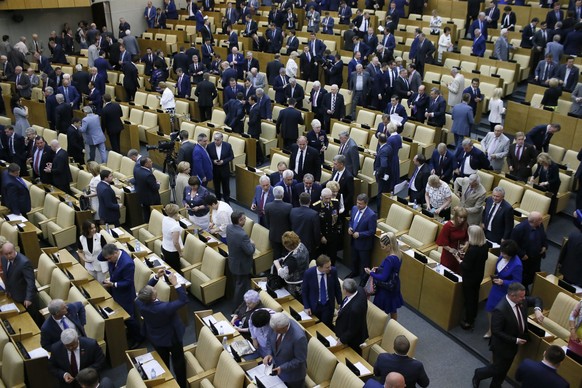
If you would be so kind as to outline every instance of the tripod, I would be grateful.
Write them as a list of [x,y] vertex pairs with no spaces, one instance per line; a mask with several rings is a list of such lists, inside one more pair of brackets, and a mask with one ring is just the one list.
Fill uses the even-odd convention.
[[169,183],[171,191],[171,202],[175,204],[176,198],[176,162],[173,156],[173,150],[169,152],[166,152],[166,156],[164,160],[163,168],[163,172],[167,174],[169,178]]

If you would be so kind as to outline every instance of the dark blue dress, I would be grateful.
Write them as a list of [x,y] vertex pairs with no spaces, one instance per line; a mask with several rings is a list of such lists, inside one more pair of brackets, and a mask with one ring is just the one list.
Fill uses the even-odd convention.
[[503,285],[497,285],[493,283],[485,308],[487,312],[492,312],[497,305],[507,293],[509,285],[514,282],[522,283],[522,263],[518,256],[514,256],[500,272],[497,271],[497,266],[502,259],[500,255],[496,265],[495,275],[503,280]]
[[[388,314],[392,313],[396,313],[397,309],[403,305],[403,300],[400,289],[400,279],[398,276],[397,280],[397,284],[394,290],[390,291],[384,288],[377,287],[373,303],[378,307]],[[398,272],[400,271],[401,263],[400,259],[394,255],[388,255],[379,267],[378,273],[373,272],[370,274],[375,280],[387,282],[394,271]]]
[[392,159],[389,163],[390,170],[387,188],[391,192],[400,179],[400,163],[398,153],[402,146],[402,137],[398,134],[394,135],[390,135],[387,140],[387,144],[392,147]]

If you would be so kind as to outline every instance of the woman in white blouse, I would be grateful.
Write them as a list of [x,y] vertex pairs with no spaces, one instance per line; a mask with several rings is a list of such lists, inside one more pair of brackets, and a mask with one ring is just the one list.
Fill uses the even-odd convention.
[[440,29],[442,25],[442,20],[438,14],[438,12],[435,8],[432,12],[432,15],[430,19],[429,26],[431,30],[431,35],[436,35],[440,34]]
[[451,212],[452,192],[449,186],[446,182],[440,180],[439,176],[433,174],[428,179],[425,192],[425,199],[428,210],[432,211],[437,216],[446,220],[450,219]]
[[501,98],[503,90],[502,88],[495,88],[492,96],[489,102],[489,108],[490,112],[488,118],[490,125],[491,131],[494,131],[495,125],[501,125],[503,120],[502,116],[505,112],[504,104]]
[[103,283],[104,280],[108,271],[108,263],[106,262],[98,261],[97,258],[101,252],[104,245],[106,245],[106,241],[102,235],[98,233],[96,223],[90,220],[86,220],[82,225],[82,231],[77,242],[77,252],[79,257],[84,263],[86,269],[99,283]]
[[438,43],[438,61],[442,63],[442,53],[446,51],[452,51],[453,47],[452,41],[450,35],[451,31],[450,27],[445,27],[443,31],[443,33],[440,37]]
[[164,256],[164,261],[173,268],[176,272],[181,273],[180,259],[182,256],[183,243],[182,242],[181,235],[183,230],[178,221],[180,219],[179,210],[179,206],[175,204],[168,204],[164,207],[164,211],[168,215],[163,218],[162,225],[162,252]]
[[286,65],[286,75],[290,78],[296,78],[297,76],[298,66],[296,62],[297,56],[298,58],[298,53],[294,50],[290,55]]
[[210,209],[210,218],[209,229],[211,233],[220,235],[222,240],[226,243],[226,229],[229,224],[232,224],[231,217],[233,210],[231,206],[227,203],[222,201],[217,200],[216,196],[210,193],[205,199],[205,203]]
[[91,202],[91,209],[95,212],[94,217],[95,221],[99,221],[99,202],[96,191],[96,188],[99,182],[101,182],[100,173],[100,166],[97,162],[93,161],[89,161],[87,164],[87,171],[93,176],[86,191],[86,196],[90,198]]

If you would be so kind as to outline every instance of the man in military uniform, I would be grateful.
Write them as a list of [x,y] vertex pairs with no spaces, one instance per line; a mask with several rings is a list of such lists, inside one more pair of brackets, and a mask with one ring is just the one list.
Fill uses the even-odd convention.
[[324,254],[330,257],[332,261],[332,265],[334,265],[337,258],[338,246],[340,238],[341,226],[341,220],[339,216],[340,205],[338,199],[332,199],[332,192],[329,188],[324,188],[321,193],[321,200],[314,203],[312,207],[319,215],[321,236],[321,243],[319,248],[320,252],[318,254]]

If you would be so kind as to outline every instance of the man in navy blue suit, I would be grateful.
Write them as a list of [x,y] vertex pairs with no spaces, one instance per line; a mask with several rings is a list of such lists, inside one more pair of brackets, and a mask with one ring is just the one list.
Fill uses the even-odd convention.
[[332,266],[330,258],[325,255],[320,255],[316,260],[316,266],[312,267],[305,271],[302,286],[302,295],[304,310],[310,316],[314,315],[329,327],[333,326],[333,320],[336,301],[340,305],[342,301],[342,295],[336,268]]
[[94,339],[83,337],[78,337],[77,330],[70,328],[63,331],[60,336],[60,341],[56,342],[51,348],[51,356],[49,360],[49,370],[58,381],[60,388],[68,388],[76,386],[75,378],[81,369],[92,368],[98,371],[102,371],[106,363],[105,356],[101,348]]
[[260,225],[267,227],[265,216],[265,205],[275,200],[274,199],[273,192],[273,188],[270,183],[270,178],[266,175],[264,175],[259,178],[259,185],[256,186],[254,195],[253,200],[251,206],[251,210],[257,213],[259,220]]
[[79,105],[81,96],[75,87],[69,85],[69,80],[63,78],[62,85],[57,90],[57,94],[62,94],[65,99],[65,102],[70,104],[75,109],[79,109]]
[[455,157],[456,161],[456,168],[454,172],[456,176],[467,177],[481,169],[491,170],[490,162],[484,153],[473,145],[472,140],[467,138],[462,141],[461,146],[457,149]]
[[480,12],[477,19],[471,25],[469,29],[469,33],[474,40],[475,36],[475,32],[477,29],[480,30],[481,34],[484,38],[486,40],[488,35],[487,28],[487,22],[485,19],[486,16],[484,12]]
[[404,125],[408,119],[408,114],[407,116],[406,110],[402,104],[400,104],[400,97],[396,95],[392,95],[391,98],[391,103],[387,105],[385,109],[384,108],[384,113],[392,115],[392,114],[396,114],[402,117],[402,121],[399,126],[404,126]]
[[104,280],[103,286],[109,290],[113,298],[129,315],[129,319],[125,320],[128,331],[128,336],[130,340],[129,345],[130,349],[134,349],[142,343],[144,338],[141,333],[140,327],[135,317],[134,301],[136,293],[134,283],[135,264],[127,252],[121,250],[114,244],[106,244],[102,249],[101,253],[98,257],[98,261],[107,261],[110,278]]
[[543,360],[539,362],[534,361],[530,359],[525,359],[519,366],[516,372],[516,380],[522,383],[522,387],[539,387],[567,388],[571,385],[562,377],[558,375],[557,370],[562,362],[565,358],[565,352],[560,346],[554,345],[550,345],[545,351],[543,355]]
[[181,67],[176,70],[177,79],[176,88],[178,98],[189,98],[191,91],[191,85],[190,76],[184,73],[184,71]]
[[434,150],[430,160],[430,164],[431,174],[439,175],[439,178],[449,184],[452,178],[455,161],[454,155],[447,147],[445,143],[439,143],[436,149]]
[[370,267],[370,256],[373,245],[377,224],[377,214],[368,207],[368,196],[362,193],[357,196],[356,204],[351,211],[351,217],[349,223],[348,233],[351,237],[351,247],[352,271],[347,277],[352,277],[360,276],[361,282],[364,278],[364,268]]
[[546,257],[546,253],[548,246],[547,236],[542,223],[543,219],[542,214],[537,211],[533,211],[528,215],[527,219],[519,223],[513,230],[511,234],[511,239],[515,241],[519,248],[518,255],[522,261],[523,269],[522,284],[528,289],[529,285],[533,284],[535,274],[541,270],[541,260]]
[[100,172],[101,181],[97,185],[96,191],[99,202],[99,217],[102,223],[118,226],[120,223],[120,216],[121,218],[120,210],[122,205],[118,203],[116,194],[112,187],[113,181],[113,175],[111,171],[103,169]]
[[11,163],[3,174],[1,182],[2,182],[2,203],[9,209],[11,214],[21,215],[25,216],[31,209],[31,199],[29,190],[24,180],[20,176],[21,167],[15,163]]
[[310,254],[310,256],[314,256],[319,245],[321,238],[319,215],[316,211],[310,208],[311,198],[310,194],[304,192],[299,195],[299,206],[292,209],[290,213],[291,230],[293,230],[299,237],[301,241],[305,246]]
[[561,130],[561,124],[548,124],[546,125],[539,125],[531,129],[526,135],[525,143],[534,145],[538,153],[541,152],[548,152],[550,142],[553,135]]
[[227,61],[225,61],[221,63],[222,72],[221,79],[222,87],[225,88],[230,84],[230,80],[234,78],[236,80],[238,75],[236,69],[232,68]]
[[231,48],[231,53],[227,55],[227,61],[231,66],[232,68],[236,70],[237,74],[237,79],[242,79],[243,77],[244,72],[243,65],[244,58],[243,54],[239,53],[238,50],[238,46],[237,48],[236,46]]
[[484,98],[481,92],[479,87],[480,81],[478,78],[473,78],[471,82],[471,86],[467,87],[462,94],[467,93],[472,97],[468,103],[470,107],[471,106],[473,110],[473,116],[476,117],[477,107],[478,103]]
[[285,104],[286,100],[285,92],[285,88],[289,82],[289,77],[287,77],[285,68],[283,67],[279,69],[279,76],[274,77],[273,81],[272,86],[275,91],[275,102],[279,104]]
[[234,133],[242,134],[244,129],[245,110],[244,109],[244,96],[242,92],[238,92],[235,99],[229,100],[224,106],[224,110],[226,114],[225,121],[225,125],[231,128]]
[[479,29],[475,29],[471,54],[478,57],[483,57],[486,49],[486,43],[485,39],[486,39],[482,34],[481,30]]
[[293,97],[288,100],[288,107],[280,111],[276,126],[277,134],[280,134],[283,139],[283,148],[287,150],[291,150],[291,146],[296,143],[298,136],[299,125],[304,125],[304,120],[300,111],[295,108],[296,101]]
[[86,315],[85,308],[81,302],[76,302],[67,304],[61,299],[52,299],[47,306],[51,316],[45,320],[41,328],[41,345],[45,350],[50,351],[53,345],[59,341],[62,332],[69,328],[75,329],[80,336],[86,336],[84,326],[86,323]]
[[[374,171],[378,187],[378,195],[380,199],[382,193],[388,192],[388,177],[390,173],[390,168],[389,163],[392,159],[392,147],[387,144],[387,137],[385,133],[380,133],[378,136],[378,145],[376,157],[374,161]],[[380,213],[380,201],[378,204],[378,213]]]
[[279,186],[283,187],[284,191],[283,201],[287,203],[293,204],[293,189],[297,182],[294,178],[294,171],[287,169],[282,174],[282,180],[275,184],[275,186]]
[[397,372],[403,375],[406,383],[406,387],[427,387],[430,381],[421,362],[407,355],[410,349],[410,341],[403,335],[399,335],[395,338],[393,346],[395,353],[383,353],[378,356],[374,369],[374,375],[379,377],[379,381],[384,381],[389,372]]
[[208,153],[206,149],[208,142],[208,138],[206,134],[202,133],[198,135],[197,142],[193,150],[192,158],[193,162],[192,170],[191,175],[198,177],[202,185],[205,187],[207,186],[209,181],[213,180],[213,175],[212,162]]
[[180,387],[186,387],[186,365],[183,348],[183,337],[185,332],[185,328],[177,312],[188,303],[188,297],[185,290],[178,281],[176,274],[172,272],[168,277],[170,282],[178,295],[178,299],[168,302],[164,302],[157,299],[157,291],[155,286],[159,279],[165,276],[165,269],[159,269],[156,275],[150,279],[147,285],[139,291],[136,301],[136,304],[143,319],[143,329],[144,333],[167,366],[170,366],[170,354],[172,362],[172,368],[176,376],[176,379]]
[[260,88],[256,89],[257,102],[260,115],[262,120],[272,120],[272,111],[271,100],[269,96],[264,93],[264,89]]
[[102,96],[99,90],[97,89],[95,84],[91,80],[89,83],[89,94],[87,98],[87,105],[91,106],[96,114],[101,115],[102,111],[103,101]]
[[490,241],[497,243],[510,238],[513,227],[513,207],[504,199],[505,191],[502,187],[497,187],[493,189],[491,197],[487,198],[482,217],[482,226],[484,230],[486,238]]
[[229,78],[229,85],[223,89],[223,106],[227,104],[230,100],[235,99],[238,93],[244,93],[244,88],[242,85],[238,84],[235,78],[231,78],[230,80]]
[[432,88],[430,92],[430,97],[426,111],[425,116],[427,119],[427,124],[432,125],[436,127],[441,127],[445,125],[446,120],[445,116],[446,104],[444,97],[442,97],[439,88]]
[[136,162],[136,166],[134,169],[135,190],[138,196],[143,211],[144,221],[148,223],[151,211],[150,206],[153,205],[157,205],[161,204],[161,200],[159,192],[159,185],[153,173],[152,168],[153,164],[152,159],[145,157],[139,159],[139,166]]
[[303,176],[303,181],[295,184],[293,188],[293,201],[292,205],[295,207],[299,206],[299,198],[300,194],[305,192],[310,195],[310,200],[311,204],[319,201],[321,194],[322,188],[321,184],[315,182],[314,175],[308,173]]

